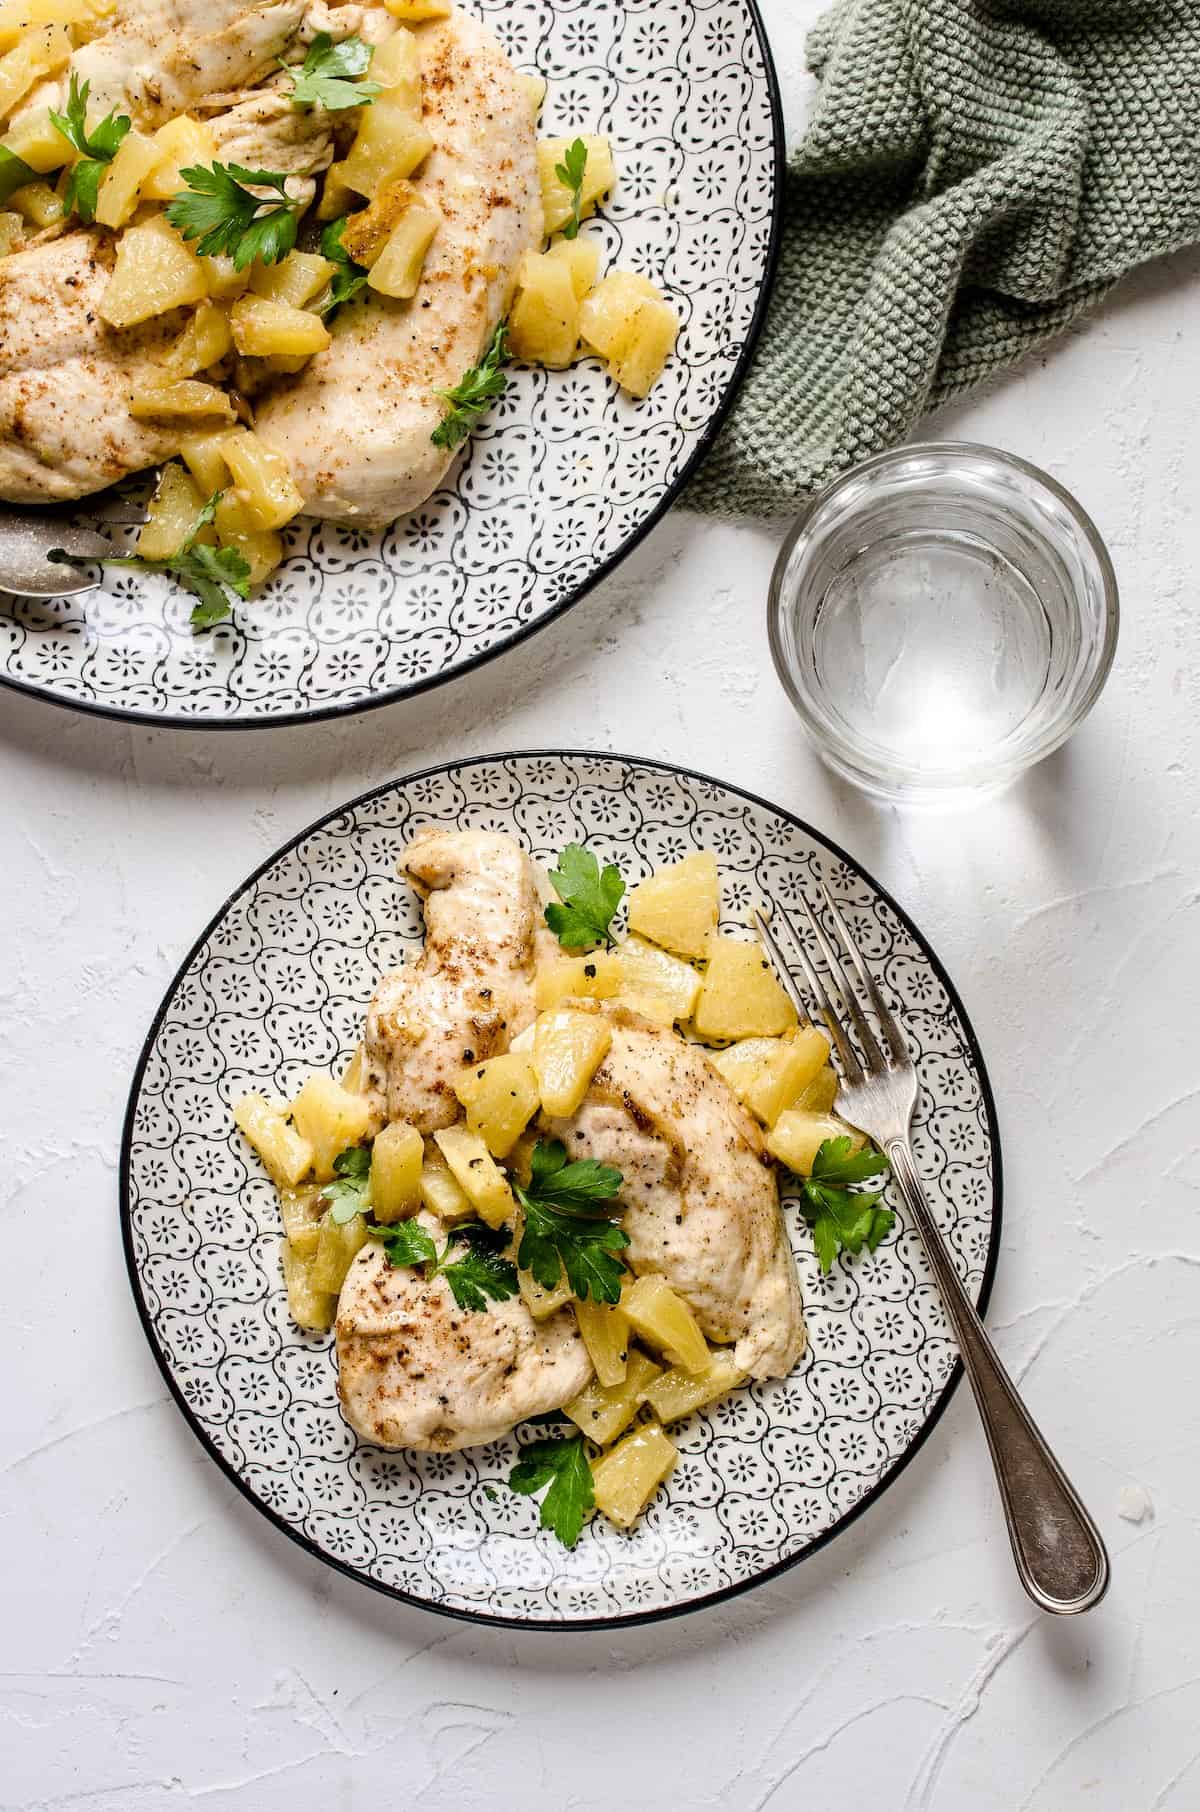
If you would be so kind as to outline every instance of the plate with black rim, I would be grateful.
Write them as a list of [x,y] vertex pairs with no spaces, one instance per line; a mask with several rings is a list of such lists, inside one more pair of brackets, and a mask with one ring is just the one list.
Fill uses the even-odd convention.
[[289,557],[232,622],[197,636],[188,625],[192,599],[158,575],[108,569],[102,588],[64,600],[19,600],[0,593],[0,681],[42,699],[119,718],[198,728],[248,728],[330,717],[396,701],[461,674],[520,641],[577,602],[637,544],[681,490],[712,440],[749,361],[763,317],[777,250],[782,198],[783,120],[767,40],[754,0],[466,0],[522,69],[544,75],[549,85],[540,131],[582,130],[611,136],[619,185],[587,232],[600,241],[604,265],[636,269],[658,281],[681,313],[681,336],[663,377],[642,404],[620,394],[595,358],[563,371],[513,368],[507,393],[481,423],[465,456],[428,502],[381,533],[301,518],[285,532]]
[[678,1614],[734,1595],[793,1566],[834,1537],[886,1488],[923,1443],[959,1378],[956,1350],[915,1230],[903,1217],[876,1252],[822,1274],[795,1202],[783,1203],[804,1297],[809,1348],[790,1378],[746,1386],[675,1429],[680,1462],[631,1533],[594,1517],[571,1552],[538,1526],[537,1504],[506,1486],[520,1444],[546,1431],[532,1428],[464,1453],[390,1452],[361,1443],[339,1413],[332,1337],[302,1334],[289,1320],[280,1267],[281,1231],[274,1189],[231,1122],[231,1105],[250,1088],[289,1096],[311,1070],[335,1070],[353,1051],[377,976],[420,945],[420,908],[395,875],[398,854],[421,825],[507,830],[544,863],[574,839],[619,866],[628,884],[695,849],[713,849],[721,864],[724,923],[737,927],[753,905],[790,907],[824,881],[854,928],[913,1047],[922,1086],[913,1149],[960,1276],[982,1310],[989,1293],[1000,1240],[1001,1170],[995,1111],[980,1049],[951,981],[915,925],[849,855],[788,812],[719,781],[672,766],[610,754],[553,751],[483,757],[398,779],[329,814],[272,856],[221,908],[185,959],[151,1027],[131,1090],[121,1157],[122,1230],[134,1296],[155,1357],[187,1421],[214,1459],[269,1520],[320,1559],[379,1591],[448,1615],[514,1627],[605,1628]]

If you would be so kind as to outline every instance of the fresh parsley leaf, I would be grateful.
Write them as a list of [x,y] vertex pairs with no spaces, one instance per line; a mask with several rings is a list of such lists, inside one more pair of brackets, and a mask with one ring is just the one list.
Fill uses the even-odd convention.
[[198,630],[214,626],[230,615],[230,592],[243,599],[248,598],[251,568],[243,555],[236,549],[199,543],[197,537],[202,529],[212,522],[221,493],[215,493],[203,506],[189,534],[175,555],[162,559],[147,559],[137,555],[106,558],[99,560],[71,555],[61,548],[50,549],[49,560],[80,566],[96,564],[126,567],[169,574],[199,599],[189,618],[192,629]]
[[[367,1231],[382,1244],[392,1266],[425,1266],[425,1282],[444,1276],[459,1308],[477,1313],[486,1309],[489,1301],[503,1301],[517,1294],[518,1280],[515,1266],[501,1255],[508,1243],[508,1233],[487,1228],[483,1223],[470,1223],[453,1229],[440,1256],[430,1234],[413,1219],[391,1225],[370,1227]],[[455,1256],[456,1248],[467,1247],[462,1256]]]
[[894,1225],[894,1212],[878,1206],[885,1189],[863,1189],[861,1184],[884,1175],[890,1168],[886,1155],[869,1145],[856,1152],[848,1135],[823,1142],[814,1159],[811,1174],[803,1180],[800,1209],[813,1234],[814,1244],[822,1272],[828,1273],[841,1252],[855,1257],[865,1248],[872,1253]]
[[86,106],[91,84],[85,80],[81,85],[74,71],[70,77],[66,114],[49,110],[50,121],[80,155],[69,174],[63,200],[68,210],[74,209],[86,223],[94,219],[100,179],[132,126],[130,118],[111,111],[89,134],[86,118]]
[[0,202],[7,201],[13,192],[28,183],[37,180],[37,174],[30,165],[6,147],[0,145]]
[[337,1224],[344,1224],[370,1208],[369,1182],[371,1163],[371,1152],[367,1147],[356,1147],[343,1152],[334,1159],[335,1178],[323,1189],[323,1199],[328,1203],[331,1219]]
[[541,1504],[540,1525],[550,1530],[570,1549],[576,1545],[586,1515],[594,1506],[593,1480],[581,1434],[562,1440],[549,1439],[532,1443],[522,1449],[520,1458],[511,1471],[508,1483],[513,1492],[529,1496],[549,1485]]
[[620,1209],[615,1197],[623,1179],[619,1171],[590,1159],[567,1164],[565,1148],[559,1140],[534,1147],[529,1185],[512,1184],[525,1216],[518,1253],[518,1265],[529,1270],[543,1289],[555,1290],[564,1271],[575,1296],[608,1302],[618,1302],[625,1268],[614,1255],[629,1245],[629,1237],[610,1217]]
[[434,393],[449,406],[446,414],[431,436],[433,443],[446,450],[454,449],[469,436],[481,415],[507,390],[507,380],[500,368],[509,356],[506,320],[498,324],[481,362],[467,372],[453,389]]
[[353,80],[366,72],[373,53],[372,48],[354,34],[335,44],[329,32],[319,32],[314,37],[299,72],[281,58],[276,60],[295,77],[291,98],[292,106],[319,105],[329,111],[338,111],[370,103],[382,91],[379,83]]
[[[185,240],[198,240],[197,251],[203,256],[229,254],[238,271],[256,260],[265,264],[278,263],[295,245],[300,204],[287,196],[285,173],[253,171],[236,164],[224,165],[215,161],[209,166],[187,166],[179,172],[187,187],[167,203],[167,218]],[[252,188],[269,188],[279,200],[254,193]]]
[[562,236],[571,241],[577,237],[581,222],[582,186],[588,158],[588,149],[583,139],[577,137],[564,153],[564,161],[556,165],[554,173],[562,184],[572,191],[572,217],[562,228]]
[[317,312],[327,314],[359,292],[367,282],[368,269],[352,259],[342,244],[342,236],[349,217],[344,215],[328,223],[322,232],[320,246],[322,255],[335,264],[336,268],[331,280],[329,298]]
[[550,879],[562,904],[552,903],[545,908],[544,919],[563,947],[570,949],[590,948],[601,942],[611,945],[610,925],[625,890],[625,884],[617,867],[608,864],[601,870],[597,858],[581,845],[569,844],[560,854],[558,868],[550,874]]

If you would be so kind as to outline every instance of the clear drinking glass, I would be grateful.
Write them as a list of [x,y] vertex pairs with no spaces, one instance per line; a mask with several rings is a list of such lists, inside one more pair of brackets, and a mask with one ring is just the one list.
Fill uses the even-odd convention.
[[1016,457],[985,446],[948,442],[910,445],[869,459],[822,490],[802,514],[781,549],[770,587],[769,634],[777,671],[811,738],[832,769],[870,792],[935,802],[1001,786],[1057,748],[1084,718],[1104,686],[1115,652],[1119,615],[1116,579],[1104,544],[1089,517],[1055,479]]

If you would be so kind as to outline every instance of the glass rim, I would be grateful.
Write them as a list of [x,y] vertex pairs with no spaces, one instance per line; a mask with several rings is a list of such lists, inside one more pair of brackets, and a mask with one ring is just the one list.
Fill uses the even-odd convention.
[[[918,797],[983,791],[1017,777],[1061,747],[1092,710],[1110,675],[1119,638],[1120,620],[1119,589],[1110,553],[1094,521],[1072,492],[1046,471],[1023,457],[983,443],[961,440],[912,441],[870,456],[829,480],[803,504],[780,546],[769,581],[767,605],[769,647],[779,681],[809,736],[840,773],[865,789]],[[869,746],[848,735],[815,708],[812,700],[797,682],[783,642],[784,597],[783,578],[799,541],[838,494],[865,476],[922,458],[989,462],[1016,473],[1049,493],[1063,508],[1096,563],[1103,605],[1095,665],[1079,698],[1016,758],[994,758],[964,773],[961,764],[920,774],[872,753]]]

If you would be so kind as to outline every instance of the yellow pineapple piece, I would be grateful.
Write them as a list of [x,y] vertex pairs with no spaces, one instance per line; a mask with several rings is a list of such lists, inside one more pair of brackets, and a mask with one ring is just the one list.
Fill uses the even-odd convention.
[[690,1018],[700,992],[702,978],[691,965],[633,934],[621,944],[618,954],[622,980],[621,999],[632,997],[645,1012],[645,1002],[658,1003],[658,1014],[649,1014],[667,1023]]
[[236,486],[255,526],[264,529],[279,529],[300,511],[304,500],[293,480],[286,456],[270,448],[251,431],[237,430],[226,436],[221,447],[222,456],[229,468]]
[[313,1166],[314,1152],[311,1143],[288,1123],[284,1113],[259,1092],[250,1092],[241,1098],[234,1107],[233,1116],[236,1124],[254,1149],[279,1189],[295,1188]]
[[229,482],[229,472],[220,450],[221,442],[225,437],[223,432],[190,434],[180,441],[180,451],[184,462],[206,498],[223,488]]
[[611,1025],[597,1015],[577,1008],[562,1007],[542,1013],[535,1022],[532,1059],[542,1106],[546,1114],[555,1117],[568,1117],[578,1110],[595,1071],[610,1048],[612,1038]]
[[7,211],[0,211],[0,257],[9,256],[15,251],[23,248],[26,236],[25,225],[19,214]]
[[579,336],[580,306],[569,266],[544,254],[527,252],[519,268],[518,286],[508,321],[509,342],[514,358],[555,368],[566,368],[573,360]]
[[357,263],[369,269],[377,261],[394,229],[412,208],[423,205],[420,191],[406,179],[397,179],[381,184],[367,207],[349,215],[341,235],[342,249]]
[[290,1317],[302,1330],[313,1332],[326,1332],[332,1325],[336,1315],[337,1297],[335,1293],[317,1288],[313,1281],[316,1253],[301,1255],[288,1243],[283,1248],[282,1261]]
[[622,1292],[621,1308],[635,1333],[664,1354],[672,1364],[693,1372],[704,1369],[709,1360],[709,1348],[690,1308],[660,1275],[648,1274],[639,1277]]
[[228,317],[224,310],[205,300],[199,305],[185,329],[163,357],[162,366],[176,379],[186,379],[218,363],[228,355],[233,343]]
[[434,1133],[434,1138],[451,1171],[479,1215],[490,1227],[497,1228],[512,1220],[516,1201],[507,1180],[496,1164],[480,1136],[464,1127],[457,1126]]
[[161,213],[125,229],[118,242],[114,270],[97,309],[106,323],[120,330],[173,309],[204,300],[209,288],[200,259],[189,249],[169,225]]
[[260,585],[281,563],[285,551],[281,537],[276,531],[259,527],[256,516],[246,503],[234,492],[226,491],[218,500],[214,519],[217,538],[221,545],[234,549],[245,559],[249,567],[248,583],[252,588]]
[[579,236],[572,240],[557,238],[544,255],[553,262],[564,264],[569,271],[576,299],[582,302],[597,283],[601,254],[599,241],[591,237]]
[[418,194],[415,201],[400,217],[370,269],[367,286],[378,293],[399,300],[410,299],[417,293],[427,253],[442,223],[442,217],[436,208]]
[[704,1039],[730,1039],[781,1034],[796,1025],[797,1014],[761,944],[713,933],[708,946],[708,965],[694,1017],[695,1030]]
[[351,1264],[369,1238],[364,1217],[358,1213],[345,1223],[337,1223],[327,1214],[321,1224],[316,1252],[311,1262],[310,1276],[313,1289],[336,1296],[340,1291]]
[[425,1144],[425,1156],[419,1184],[422,1205],[448,1225],[453,1225],[476,1218],[474,1207],[435,1143],[431,1140]]
[[415,108],[406,97],[393,98],[393,91],[389,90],[377,97],[371,106],[365,110],[356,137],[346,158],[334,168],[341,186],[371,197],[386,183],[411,176],[433,149],[433,139],[420,117],[419,102]]
[[401,27],[374,49],[368,73],[370,79],[380,84],[388,100],[420,114],[423,102],[423,85],[418,41],[412,32]]
[[23,97],[38,81],[60,69],[67,63],[73,47],[69,27],[61,22],[37,25],[25,34],[15,46],[0,57],[0,117],[9,116]]
[[579,321],[580,337],[587,347],[612,363],[617,363],[633,346],[638,313],[644,302],[659,300],[659,293],[652,282],[638,273],[618,269],[611,272],[592,290],[581,305]]
[[652,1425],[636,1429],[592,1466],[596,1507],[620,1527],[631,1527],[657,1489],[673,1468],[679,1452],[661,1428]]
[[616,1439],[636,1416],[641,1406],[640,1397],[662,1369],[640,1351],[629,1352],[625,1376],[617,1383],[607,1387],[594,1378],[579,1394],[563,1407],[564,1413],[591,1440],[602,1446]]
[[833,1114],[813,1114],[801,1108],[790,1108],[783,1111],[768,1134],[766,1142],[768,1151],[797,1175],[803,1177],[809,1175],[818,1150],[824,1141],[850,1135],[853,1149],[858,1150],[865,1142],[862,1136]]
[[334,1159],[348,1149],[361,1143],[368,1131],[370,1116],[369,1107],[363,1097],[348,1092],[329,1076],[317,1074],[309,1077],[293,1101],[291,1109],[293,1122],[298,1132],[311,1144],[314,1154],[314,1177],[320,1183],[329,1182],[334,1176]]
[[711,851],[701,851],[659,869],[630,891],[628,920],[630,931],[685,957],[702,958],[709,954],[709,939],[719,918],[719,881],[716,857]]
[[240,271],[235,268],[232,257],[226,254],[206,256],[202,260],[208,296],[217,301],[231,301],[245,292],[249,285],[253,267],[249,265]]
[[265,357],[308,357],[330,345],[330,334],[318,316],[312,312],[254,294],[247,294],[234,301],[230,310],[230,323],[236,348],[242,355]]
[[102,15],[111,14],[112,5],[93,5],[90,0],[4,0],[0,7],[0,50],[7,50],[40,27],[51,25],[74,27],[77,40],[81,42],[92,32]]
[[95,215],[98,224],[111,228],[123,226],[133,215],[147,179],[160,160],[160,153],[154,139],[131,129],[126,135],[100,180]]
[[610,1304],[589,1299],[576,1303],[575,1311],[578,1327],[600,1384],[607,1387],[621,1384],[626,1378],[629,1359],[630,1330],[628,1321],[619,1304]]
[[73,158],[72,148],[50,119],[48,107],[27,111],[11,126],[1,142],[5,148],[41,175],[60,169]]
[[599,200],[616,188],[617,174],[609,141],[606,137],[594,135],[574,135],[541,139],[536,147],[545,216],[545,230],[548,237],[561,230],[573,217],[573,192],[556,173],[557,166],[563,164],[568,148],[580,136],[588,150],[580,192],[580,218],[585,219],[593,213]]
[[838,1093],[838,1078],[831,1064],[826,1064],[789,1105],[817,1115],[828,1115],[834,1107]]
[[[173,557],[194,532],[205,501],[191,477],[180,465],[172,462],[165,466],[156,492],[149,505],[147,520],[140,530],[135,546],[139,557],[150,560],[163,560]],[[201,532],[201,538],[211,541],[214,537],[211,528]]]
[[394,1223],[415,1213],[421,1204],[420,1187],[424,1156],[424,1142],[420,1133],[408,1123],[397,1121],[386,1126],[377,1134],[372,1147],[370,1175],[370,1201],[376,1220],[385,1223]]
[[12,207],[33,227],[40,230],[60,222],[65,218],[66,208],[63,195],[46,181],[34,181],[26,184],[12,192],[10,198]]
[[518,1273],[518,1285],[521,1296],[534,1319],[543,1320],[555,1313],[572,1299],[573,1293],[564,1275],[553,1290],[547,1290],[527,1271],[521,1269]]
[[675,1366],[651,1382],[642,1394],[642,1401],[648,1403],[660,1421],[666,1423],[679,1420],[746,1383],[748,1375],[738,1369],[731,1352],[720,1349],[710,1352],[707,1365],[696,1372]]
[[129,412],[134,419],[156,420],[170,418],[204,418],[209,421],[230,424],[235,419],[232,405],[226,393],[213,385],[189,379],[159,380],[144,378],[134,382],[129,399]]
[[621,388],[639,400],[645,398],[662,373],[676,343],[680,327],[679,314],[663,299],[645,299],[634,315],[630,341],[610,367],[611,373]]
[[588,955],[573,957],[558,957],[539,965],[535,978],[535,1003],[539,1010],[552,1008],[571,998],[610,998],[618,993],[622,980],[622,972],[619,958],[612,953],[595,952]]
[[280,1189],[279,1194],[281,1217],[288,1246],[298,1257],[309,1258],[315,1254],[318,1243],[320,1227],[325,1211],[323,1191],[320,1185],[305,1185],[295,1189]]
[[250,268],[250,290],[261,299],[286,305],[297,310],[302,309],[327,285],[336,267],[331,261],[318,254],[293,250],[281,261],[270,266],[255,262]]
[[187,186],[181,174],[183,167],[210,166],[217,156],[217,141],[209,125],[183,114],[168,122],[156,131],[152,141],[157,151],[157,159],[141,188],[142,200],[168,201]]
[[493,1156],[499,1158],[507,1157],[539,1106],[538,1083],[531,1064],[523,1055],[509,1052],[464,1070],[455,1084],[455,1093],[467,1112],[467,1128],[481,1136]]
[[746,1106],[769,1127],[784,1109],[793,1105],[803,1090],[828,1066],[829,1042],[825,1035],[809,1024],[780,1037],[749,1037],[723,1051],[710,1053],[710,1061],[718,1068]]
[[384,0],[386,10],[394,17],[407,22],[421,22],[450,16],[452,8],[449,0]]

